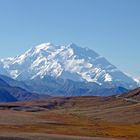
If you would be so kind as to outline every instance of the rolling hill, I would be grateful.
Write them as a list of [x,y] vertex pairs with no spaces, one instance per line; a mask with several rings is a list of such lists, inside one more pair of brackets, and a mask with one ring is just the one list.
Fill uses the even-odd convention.
[[[33,139],[40,140],[40,139],[45,140],[47,139],[52,140],[59,140],[63,139],[67,140],[82,140],[80,139],[89,140],[135,140],[140,140],[140,134],[139,132],[140,128],[140,103],[132,100],[126,100],[130,92],[123,95],[118,98],[117,96],[103,97],[95,97],[91,96],[83,97],[57,97],[45,98],[40,100],[34,101],[29,101],[10,103],[0,103],[0,136],[12,138],[26,139],[33,140]],[[135,95],[134,90],[131,93],[132,97],[128,99],[133,99],[133,95]]]

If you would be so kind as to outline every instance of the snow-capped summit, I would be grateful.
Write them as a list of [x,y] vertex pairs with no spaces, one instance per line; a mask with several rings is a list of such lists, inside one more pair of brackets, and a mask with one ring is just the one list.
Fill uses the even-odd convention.
[[68,79],[73,81],[84,82],[91,82],[96,83],[100,85],[107,84],[114,84],[118,86],[122,86],[126,88],[133,88],[137,86],[137,83],[130,77],[126,75],[115,67],[115,66],[111,64],[103,57],[98,54],[92,50],[87,48],[82,48],[73,43],[69,45],[63,46],[65,45],[54,45],[51,43],[44,43],[30,49],[23,54],[19,56],[13,58],[9,58],[0,60],[0,73],[22,81],[25,80],[29,80],[39,78],[41,79],[47,76],[50,76],[54,78]]

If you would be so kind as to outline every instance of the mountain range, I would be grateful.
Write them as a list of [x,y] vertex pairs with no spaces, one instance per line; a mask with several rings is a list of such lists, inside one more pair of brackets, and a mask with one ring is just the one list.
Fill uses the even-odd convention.
[[37,100],[42,98],[47,96],[36,94],[37,93],[33,93],[26,91],[26,90],[19,87],[11,86],[4,81],[5,80],[0,79],[0,102],[9,102],[24,101]]
[[120,93],[125,92],[130,89],[133,89],[139,86],[138,82],[137,82],[131,77],[122,72],[113,65],[105,58],[101,56],[92,50],[88,48],[84,48],[80,47],[75,44],[65,45],[67,46],[61,45],[54,45],[50,43],[44,43],[34,47],[30,49],[23,54],[13,58],[6,58],[0,60],[0,74],[1,74],[0,78],[5,81],[12,86],[20,87],[30,92],[33,92],[55,96],[78,96],[97,95],[101,95],[106,96]]

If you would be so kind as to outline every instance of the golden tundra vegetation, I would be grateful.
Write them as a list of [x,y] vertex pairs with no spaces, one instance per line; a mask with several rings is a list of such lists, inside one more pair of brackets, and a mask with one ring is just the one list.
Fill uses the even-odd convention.
[[[0,139],[3,140],[29,139],[40,140],[80,140],[85,139],[102,140],[140,140],[140,98],[135,98],[135,95],[140,96],[133,91],[135,93],[129,93],[129,95],[106,97],[65,97],[67,98],[59,97],[49,98],[41,100],[35,101],[26,102],[4,103],[0,103]],[[140,90],[139,88],[136,92]]]

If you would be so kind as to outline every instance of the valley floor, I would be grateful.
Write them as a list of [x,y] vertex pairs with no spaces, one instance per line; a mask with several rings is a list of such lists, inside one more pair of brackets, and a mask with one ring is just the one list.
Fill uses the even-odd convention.
[[88,137],[74,136],[63,135],[51,134],[40,134],[34,133],[36,134],[22,133],[18,133],[20,134],[14,133],[9,133],[11,134],[4,133],[6,134],[0,134],[1,136],[0,135],[0,140],[118,140],[120,139],[110,138],[92,137]]
[[51,98],[40,101],[10,103],[0,104],[0,140],[83,140],[140,140],[140,103],[129,100],[125,100],[121,98],[109,97],[76,97],[74,98]]

